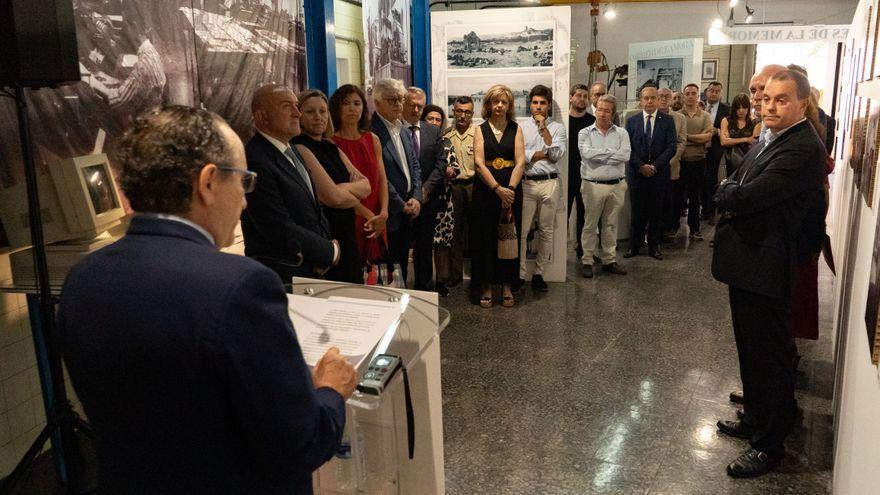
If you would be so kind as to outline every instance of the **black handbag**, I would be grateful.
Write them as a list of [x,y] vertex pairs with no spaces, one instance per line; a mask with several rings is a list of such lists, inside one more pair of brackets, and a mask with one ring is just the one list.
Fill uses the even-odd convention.
[[714,250],[712,262],[712,275],[718,281],[744,290],[771,297],[785,297],[790,291],[790,261],[782,240],[775,236],[755,242],[746,242],[730,221],[724,221],[717,226],[714,238]]

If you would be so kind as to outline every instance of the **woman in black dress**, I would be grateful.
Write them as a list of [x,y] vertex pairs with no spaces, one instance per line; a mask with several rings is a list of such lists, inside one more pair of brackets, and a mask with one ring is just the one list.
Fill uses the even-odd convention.
[[[490,87],[483,100],[482,113],[483,122],[474,136],[474,163],[479,180],[474,181],[470,237],[472,251],[471,280],[472,288],[481,290],[480,305],[487,308],[492,306],[492,284],[502,284],[502,302],[505,307],[512,307],[515,303],[510,286],[519,278],[519,245],[522,201],[522,189],[520,185],[525,164],[524,138],[521,130],[515,121],[513,106],[514,100],[510,89],[501,84]],[[499,222],[503,217],[512,216],[516,232],[516,255],[508,259],[499,259]]]
[[[300,124],[302,132],[291,140],[305,161],[315,185],[316,194],[323,205],[323,210],[329,224],[331,237],[339,243],[340,251],[339,263],[328,270],[325,276],[328,280],[356,283],[363,283],[355,232],[355,210],[360,204],[360,200],[369,195],[370,187],[368,180],[353,166],[338,146],[327,138],[333,134],[326,95],[317,90],[307,90],[299,95],[297,106],[301,113]],[[310,160],[309,154],[317,160]]]
[[726,169],[726,175],[731,176],[739,166],[748,150],[756,142],[760,128],[751,117],[751,106],[749,96],[742,93],[733,98],[728,116],[721,120],[720,142],[724,150]]

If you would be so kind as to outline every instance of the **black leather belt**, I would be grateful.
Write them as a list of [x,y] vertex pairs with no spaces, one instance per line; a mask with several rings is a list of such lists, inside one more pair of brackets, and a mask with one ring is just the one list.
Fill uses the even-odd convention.
[[452,184],[457,185],[469,185],[473,183],[474,179],[472,176],[471,178],[463,179],[455,179],[451,181]]
[[589,182],[598,184],[609,185],[614,185],[619,183],[625,180],[625,178],[618,178],[618,179],[599,181],[601,180],[597,180],[583,179]]
[[558,173],[551,173],[547,174],[526,175],[524,180],[537,181],[541,181],[554,179],[558,178]]

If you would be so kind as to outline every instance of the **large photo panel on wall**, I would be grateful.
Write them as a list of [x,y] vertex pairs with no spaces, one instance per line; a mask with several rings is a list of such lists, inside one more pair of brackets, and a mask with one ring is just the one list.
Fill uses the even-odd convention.
[[[514,94],[514,109],[518,122],[531,118],[527,98],[531,89],[538,84],[551,88],[553,93],[552,119],[567,127],[568,92],[570,83],[571,9],[567,6],[464,11],[431,12],[432,65],[432,102],[446,107],[448,115],[452,115],[452,104],[456,97],[467,95],[474,99],[474,124],[482,123],[481,110],[486,91],[495,84],[505,84]],[[545,280],[553,282],[565,281],[567,227],[565,201],[560,199],[556,214],[550,267],[543,274]],[[526,258],[533,261],[535,227],[534,222],[530,231],[522,234],[527,247]],[[567,166],[559,166],[559,198],[567,197]],[[566,155],[558,163],[567,163]],[[526,280],[532,275],[526,272]],[[530,261],[528,270],[533,269]]]
[[[411,35],[411,0],[374,0],[362,3],[362,13],[364,40],[364,61],[365,91],[369,98],[372,93],[372,88],[375,82],[384,79],[399,79],[408,87],[412,84]],[[370,97],[367,104],[372,105]]]
[[[192,106],[202,105],[224,117],[245,140],[251,135],[250,96],[259,85],[270,82],[288,85],[297,91],[306,86],[305,38],[302,0],[73,0],[81,82],[52,89],[28,91],[29,114],[36,164],[40,173],[64,159],[101,152],[112,154],[114,144],[140,113],[153,106],[173,104]],[[15,108],[11,99],[0,99],[0,190],[24,181]]]

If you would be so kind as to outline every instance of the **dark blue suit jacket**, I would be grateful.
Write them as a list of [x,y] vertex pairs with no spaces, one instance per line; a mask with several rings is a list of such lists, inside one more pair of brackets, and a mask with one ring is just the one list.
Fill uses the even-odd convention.
[[[673,118],[658,111],[652,127],[652,137],[649,141],[644,131],[644,120],[642,111],[632,116],[626,121],[626,129],[630,137],[631,145],[631,153],[627,169],[627,181],[630,188],[664,186],[670,177],[670,170],[669,161],[674,156],[676,149],[676,130]],[[642,175],[638,170],[642,164],[653,164],[656,169],[655,175],[649,178]]]
[[421,180],[423,187],[429,196],[428,201],[435,207],[439,206],[438,198],[445,179],[447,161],[443,154],[443,137],[439,127],[424,121],[420,122],[420,150],[419,163],[421,171]]
[[371,128],[378,137],[382,146],[382,157],[389,185],[389,197],[387,230],[391,232],[396,231],[403,221],[409,220],[407,216],[403,211],[406,201],[413,197],[422,203],[421,180],[421,170],[418,158],[414,152],[408,128],[401,126],[400,134],[405,152],[409,160],[408,164],[412,187],[410,191],[407,191],[407,182],[400,163],[399,156],[386,126],[379,115],[374,112],[371,121]]
[[72,270],[63,288],[58,316],[64,356],[75,389],[97,434],[100,493],[134,494],[163,493],[198,494],[235,493],[312,493],[311,472],[336,453],[345,423],[343,398],[329,387],[315,390],[288,316],[288,300],[276,274],[250,258],[219,252],[202,234],[186,224],[152,217],[135,217],[126,237],[86,258]]
[[825,217],[827,209],[824,190],[826,152],[824,144],[807,119],[791,128],[765,147],[763,142],[752,147],[734,173],[718,187],[714,200],[722,210],[729,213],[716,229],[713,263],[713,275],[720,281],[744,290],[775,297],[782,297],[788,295],[794,282],[793,276],[796,272],[793,267],[815,259],[825,238]]
[[[246,255],[254,257],[276,271],[285,283],[289,283],[293,276],[315,277],[315,268],[325,268],[331,265],[334,253],[329,224],[316,197],[310,195],[308,186],[287,158],[258,131],[245,147],[248,168],[258,174],[255,191],[247,195],[248,207],[242,214],[242,231],[244,238]],[[302,253],[302,265],[297,267],[298,257]]]

